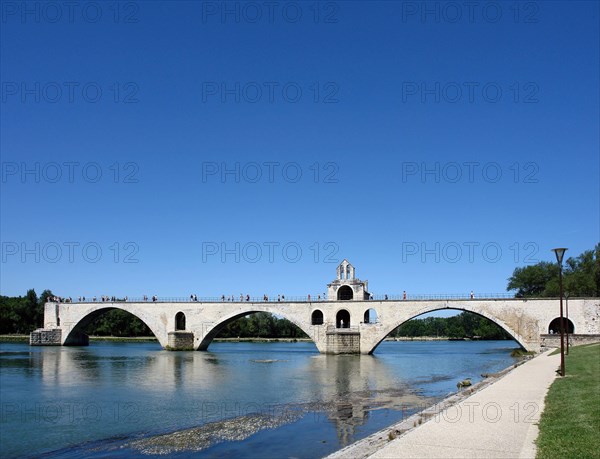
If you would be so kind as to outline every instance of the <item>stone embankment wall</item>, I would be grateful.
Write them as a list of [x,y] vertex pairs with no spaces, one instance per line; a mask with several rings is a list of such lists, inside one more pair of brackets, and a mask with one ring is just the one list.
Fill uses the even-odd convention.
[[[587,344],[600,343],[600,334],[586,335],[573,334],[569,334],[568,339],[570,347],[571,346],[583,345]],[[560,347],[560,334],[544,334],[540,336],[541,340],[541,348],[556,348]],[[566,344],[566,334],[565,336],[565,346]]]

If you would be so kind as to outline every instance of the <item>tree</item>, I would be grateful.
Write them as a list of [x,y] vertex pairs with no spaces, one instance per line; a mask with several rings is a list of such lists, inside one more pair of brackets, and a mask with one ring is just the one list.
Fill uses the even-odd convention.
[[34,329],[37,327],[39,320],[42,315],[43,318],[43,311],[40,315],[39,307],[40,308],[37,295],[34,289],[29,289],[26,294],[24,306],[23,317],[24,322],[30,327],[26,327]]
[[120,337],[135,336],[152,336],[152,331],[138,318],[132,314],[123,310],[117,309],[112,309],[99,316],[86,328],[85,333],[95,336],[116,336]]
[[303,337],[307,336],[301,329],[291,322],[283,318],[277,318],[270,313],[262,312],[258,312],[238,319],[228,324],[220,330],[217,337],[224,338],[253,338],[258,337],[267,338],[282,338],[287,337],[292,338]]
[[569,258],[566,263],[564,285],[564,290],[572,296],[600,296],[600,243],[593,250],[585,251],[576,258]]
[[515,297],[519,298],[528,297],[538,297],[543,296],[547,285],[554,277],[558,281],[559,272],[556,264],[543,261],[531,266],[523,267],[519,267],[514,270],[513,274],[508,280],[507,290],[517,290]]
[[43,325],[44,297],[38,298],[34,289],[29,289],[24,297],[12,297],[0,296],[0,333],[11,333],[26,334]]
[[[600,244],[597,244],[593,250],[586,251],[576,257],[571,257],[566,260],[563,269],[563,283],[564,291],[573,297],[600,297]],[[559,268],[557,263],[543,261],[534,265],[516,268],[508,281],[507,291],[516,290],[515,297],[556,297],[560,295]]]
[[424,319],[413,319],[406,322],[397,328],[390,336],[406,336],[404,337],[434,336],[456,338],[472,337],[476,336],[482,339],[512,339],[511,336],[495,323],[479,315],[468,312],[462,312],[461,314],[451,317],[446,318],[438,317],[428,317]]
[[50,297],[54,296],[54,295],[51,290],[47,290],[47,289],[43,291],[39,298],[39,302],[42,306],[48,301]]
[[19,312],[20,308],[18,303],[22,300],[21,297],[14,297],[0,296],[0,333],[18,333],[20,315]]

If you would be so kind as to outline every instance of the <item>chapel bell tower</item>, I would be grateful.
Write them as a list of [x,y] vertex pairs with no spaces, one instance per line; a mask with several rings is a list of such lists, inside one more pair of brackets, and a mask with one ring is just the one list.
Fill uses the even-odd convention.
[[328,300],[333,301],[340,300],[345,301],[356,300],[367,300],[371,297],[368,291],[368,281],[362,281],[355,277],[355,267],[349,263],[347,259],[344,259],[337,268],[337,278],[328,285]]

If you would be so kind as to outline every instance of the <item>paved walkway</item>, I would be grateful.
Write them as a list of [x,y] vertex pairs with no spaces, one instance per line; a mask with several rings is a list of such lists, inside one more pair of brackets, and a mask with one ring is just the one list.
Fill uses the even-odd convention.
[[370,457],[374,459],[427,458],[534,458],[536,453],[535,440],[538,434],[537,424],[543,409],[544,399],[549,387],[556,377],[556,370],[560,363],[560,355],[549,356],[550,350],[515,369],[498,381],[483,389],[459,403],[446,409],[415,429],[389,443]]

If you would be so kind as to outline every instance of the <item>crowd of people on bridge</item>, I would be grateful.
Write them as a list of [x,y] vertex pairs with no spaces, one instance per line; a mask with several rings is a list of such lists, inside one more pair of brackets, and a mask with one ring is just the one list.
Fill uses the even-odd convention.
[[[129,302],[128,296],[121,298],[114,296],[101,295],[100,302]],[[61,303],[70,303],[74,300],[70,297],[51,296],[47,299],[52,302]],[[226,296],[221,294],[220,302],[234,302],[237,300],[235,295]],[[87,301],[85,296],[80,296],[76,299],[80,302],[97,302],[98,298],[94,296]],[[148,301],[157,302],[159,299],[157,295],[153,295],[150,299],[147,295],[143,295],[142,301],[146,302]],[[239,302],[250,302],[251,298],[249,294],[244,295],[240,293],[239,298]],[[317,295],[317,301],[326,301],[328,296],[324,293]],[[189,302],[199,302],[197,294],[190,294]],[[285,295],[278,293],[276,302],[285,302]],[[276,301],[272,299],[265,293],[261,301],[265,302]],[[405,289],[402,294],[402,300],[407,300],[408,296]],[[475,294],[472,289],[469,294],[469,299],[475,299]],[[305,297],[308,302],[311,302],[311,295],[309,294]],[[374,294],[369,294],[369,300],[375,300]],[[386,293],[382,300],[387,301],[390,299]],[[214,301],[217,299],[207,300]],[[304,302],[304,299],[299,300]]]
[[[99,302],[128,302],[129,300],[128,295],[121,299],[115,296],[101,295]],[[71,297],[65,297],[53,296],[48,299],[53,302],[66,303],[74,302]],[[222,295],[221,298],[221,302],[235,302],[236,298],[235,295],[228,296]],[[94,296],[87,301],[85,296],[80,296],[76,299],[80,302],[97,302],[98,298]],[[249,294],[239,294],[239,302],[250,302],[251,298]],[[285,302],[285,294],[278,294],[276,302]],[[327,298],[325,293],[317,295],[317,301],[327,300]],[[190,302],[198,302],[198,296],[195,294],[190,294]],[[263,302],[267,302],[271,301],[268,295],[264,293],[262,300]],[[153,302],[157,302],[159,298],[157,295],[153,295],[150,299]],[[143,294],[142,301],[147,302],[150,298],[146,295]],[[311,300],[311,296],[309,293],[305,299],[310,302]],[[405,291],[402,298],[406,300],[406,293]],[[388,295],[386,294],[383,299],[388,300]],[[373,295],[370,295],[369,299],[374,300]]]
[[48,298],[48,301],[52,302],[61,303],[71,303],[73,298],[69,297],[52,296]]
[[[128,300],[128,295],[123,298],[118,298],[115,296],[102,295],[100,298],[100,302],[127,302]],[[79,296],[78,298],[78,302],[85,302],[87,301],[85,296]],[[92,302],[97,302],[98,298],[94,295],[91,299]],[[70,297],[68,302],[72,302],[72,299],[71,301]]]

